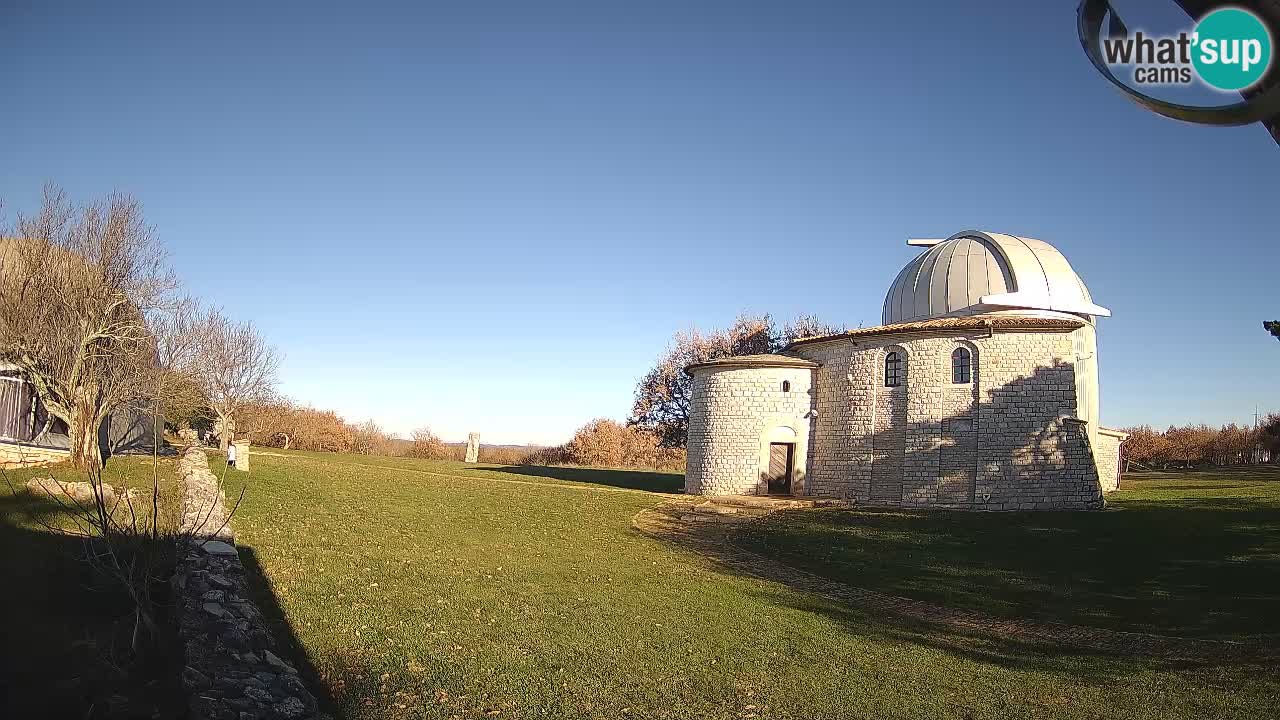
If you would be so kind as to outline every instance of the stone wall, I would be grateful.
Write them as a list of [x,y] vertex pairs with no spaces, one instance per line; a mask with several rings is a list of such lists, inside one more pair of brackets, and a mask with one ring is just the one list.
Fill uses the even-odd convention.
[[0,468],[15,468],[55,463],[67,460],[70,452],[66,449],[44,448],[8,442],[0,442]]
[[[705,367],[694,371],[685,488],[687,493],[711,495],[738,494],[766,494],[768,488],[761,475],[766,468],[769,442],[790,442],[796,444],[792,485],[795,494],[802,494],[807,481],[806,462],[810,423],[812,369],[804,367]],[[789,383],[789,390],[783,391],[783,382]]]
[[277,647],[257,606],[251,601],[245,571],[234,545],[234,534],[227,520],[225,500],[216,476],[210,471],[205,453],[193,447],[186,450],[176,465],[184,486],[184,529],[191,534],[192,543],[180,552],[180,561],[173,577],[180,637],[184,646],[186,664],[180,675],[189,699],[190,720],[300,720],[329,717],[318,712],[318,704],[301,679],[297,670],[277,654]]
[[[815,374],[815,421],[808,462],[807,494],[882,504],[955,507],[999,510],[1101,507],[1101,487],[1086,423],[1068,422],[1076,417],[1076,351],[1069,331],[988,331],[871,336],[798,346],[794,354],[821,363]],[[891,389],[884,386],[884,355],[894,349],[905,356],[905,386]],[[973,358],[971,383],[952,383],[951,353],[958,347],[968,347]]]
[[1110,492],[1118,489],[1120,480],[1120,455],[1122,442],[1128,435],[1107,429],[1099,428],[1097,435],[1097,444],[1096,451],[1098,474],[1103,492]]

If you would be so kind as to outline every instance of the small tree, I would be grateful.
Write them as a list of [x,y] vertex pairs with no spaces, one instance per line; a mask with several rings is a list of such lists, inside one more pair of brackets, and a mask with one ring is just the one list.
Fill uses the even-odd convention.
[[1168,444],[1162,433],[1155,431],[1148,425],[1125,429],[1128,436],[1123,445],[1122,455],[1125,464],[1124,471],[1128,472],[1130,463],[1137,463],[1141,466],[1149,466],[1161,459],[1167,454]]
[[225,450],[229,439],[234,434],[237,415],[250,404],[271,402],[274,398],[274,390],[280,357],[250,323],[232,321],[218,311],[210,311],[203,318],[200,329],[201,345],[199,351],[198,378],[217,420],[220,447]]
[[1263,328],[1279,341],[1280,339],[1280,321],[1263,321]]
[[155,364],[156,347],[146,316],[165,303],[176,283],[165,262],[165,254],[152,229],[144,223],[141,205],[128,195],[116,194],[74,208],[61,190],[48,185],[38,214],[18,216],[16,238],[0,239],[0,359],[18,366],[28,381],[34,384],[49,415],[66,423],[71,443],[71,461],[82,470],[103,464],[98,432],[110,412],[147,394]]

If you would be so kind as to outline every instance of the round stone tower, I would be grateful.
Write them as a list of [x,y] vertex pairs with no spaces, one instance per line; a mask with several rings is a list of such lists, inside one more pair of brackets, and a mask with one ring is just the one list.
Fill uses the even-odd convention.
[[717,495],[803,494],[810,432],[813,370],[818,363],[796,357],[777,355],[756,355],[723,358],[687,367],[693,381],[688,438],[688,453],[685,489],[688,494]]

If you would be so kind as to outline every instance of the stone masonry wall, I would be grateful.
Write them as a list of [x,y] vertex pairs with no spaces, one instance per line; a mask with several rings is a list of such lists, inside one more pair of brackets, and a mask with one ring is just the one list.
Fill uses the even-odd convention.
[[223,493],[203,451],[194,447],[187,449],[177,463],[178,474],[184,485],[184,530],[191,533],[192,543],[180,552],[180,560],[172,581],[178,606],[179,635],[183,643],[186,664],[181,673],[183,688],[188,693],[189,720],[304,720],[329,717],[318,712],[318,704],[301,679],[296,669],[276,654],[277,648],[261,613],[249,597],[245,571],[233,544],[235,538],[227,519]]
[[[876,503],[1003,510],[1101,507],[1101,491],[1084,424],[1068,421],[1076,412],[1073,344],[1069,332],[980,332],[940,336],[902,335],[839,340],[797,348],[796,354],[822,364],[815,372],[815,423],[810,450],[807,494]],[[904,388],[884,388],[884,356],[892,348],[906,355],[906,380]],[[952,384],[951,353],[961,345],[970,349],[973,360],[972,383]]]
[[1120,462],[1121,438],[1107,432],[1098,432],[1097,437],[1097,457],[1098,473],[1102,489],[1105,493],[1119,489],[1120,473]]
[[69,457],[69,451],[62,449],[43,448],[15,443],[5,442],[0,442],[0,468],[16,468],[54,463],[64,461]]
[[[808,368],[740,367],[719,368],[709,367],[696,370],[693,379],[685,488],[687,493],[711,495],[738,494],[763,494],[768,491],[761,477],[762,453],[767,453],[768,433],[784,426],[795,430],[795,437],[785,441],[797,443],[792,491],[800,495],[805,484],[805,454],[809,436],[812,370]],[[783,381],[790,382],[790,391],[782,391]]]

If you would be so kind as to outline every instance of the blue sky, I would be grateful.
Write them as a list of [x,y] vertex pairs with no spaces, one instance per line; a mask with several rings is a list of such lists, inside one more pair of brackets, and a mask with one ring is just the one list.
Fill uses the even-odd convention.
[[[1255,407],[1280,410],[1280,344],[1262,332],[1260,321],[1280,317],[1276,206],[1280,181],[1280,151],[1261,128],[1203,128],[1158,118],[1122,99],[1087,63],[1074,33],[1074,2],[910,3],[875,9],[849,2],[781,2],[286,4],[5,3],[0,10],[0,192],[8,212],[33,207],[43,181],[57,181],[79,199],[117,189],[139,196],[190,290],[259,326],[285,354],[282,389],[299,400],[404,432],[426,424],[451,441],[477,429],[488,442],[559,442],[592,416],[625,417],[635,384],[679,328],[726,326],[738,312],[814,313],[834,323],[876,325],[884,292],[913,252],[903,240],[978,228],[1043,238],[1059,246],[1114,317],[1100,321],[1103,422],[1109,424],[1251,421]],[[1174,22],[1163,2],[1122,3],[1130,27]]]

